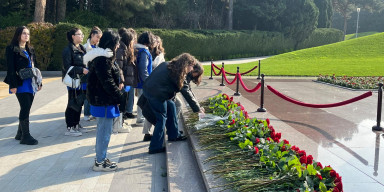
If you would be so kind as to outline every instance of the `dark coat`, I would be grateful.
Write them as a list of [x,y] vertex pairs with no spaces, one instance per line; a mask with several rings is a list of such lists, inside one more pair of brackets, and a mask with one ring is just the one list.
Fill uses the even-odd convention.
[[117,49],[116,54],[116,62],[119,66],[123,74],[122,81],[126,86],[131,86],[136,87],[138,83],[138,73],[136,65],[134,62],[129,62],[130,58],[129,59],[126,53],[127,46],[121,41],[120,42],[120,47]]
[[[9,89],[16,88],[23,85],[23,81],[18,75],[18,71],[21,69],[27,68],[29,64],[29,60],[27,57],[20,48],[19,46],[15,45],[10,45],[6,47],[6,56],[7,70],[7,74],[4,80],[5,83],[9,84]],[[27,48],[27,51],[35,67],[39,67],[37,66],[35,54],[33,48]]]
[[122,90],[119,90],[119,78],[120,74],[118,66],[114,64],[111,59],[103,56],[99,56],[94,59],[89,64],[89,72],[87,88],[87,98],[91,105],[98,106],[106,106],[120,104],[125,104],[126,96],[127,98],[127,93]]
[[167,67],[169,62],[163,62],[156,68],[146,80],[144,84],[143,88],[145,95],[149,95],[150,97],[155,98],[161,101],[169,100],[175,97],[177,92],[181,92],[183,96],[191,107],[194,112],[200,111],[200,107],[191,90],[189,84],[190,80],[185,79],[183,87],[180,90],[178,87],[178,81],[177,77],[173,77]]
[[77,76],[75,75],[80,75],[81,79],[81,83],[86,83],[86,78],[84,74],[83,73],[83,69],[87,67],[86,66],[83,62],[83,56],[85,55],[86,51],[84,47],[80,44],[80,48],[82,51],[76,48],[74,44],[70,43],[69,43],[67,47],[65,47],[62,53],[63,62],[62,77],[64,78],[68,70],[71,66],[74,66],[72,70],[68,73],[73,79]]

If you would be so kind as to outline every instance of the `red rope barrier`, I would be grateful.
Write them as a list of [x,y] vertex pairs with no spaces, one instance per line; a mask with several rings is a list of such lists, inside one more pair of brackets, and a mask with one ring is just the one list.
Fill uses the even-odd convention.
[[372,96],[372,92],[370,91],[363,94],[359,96],[355,97],[351,99],[336,103],[326,104],[310,104],[301,102],[293,99],[289,97],[284,95],[268,85],[267,87],[271,92],[285,100],[292,103],[306,107],[319,108],[327,108],[336,107],[352,103],[358,101],[367,97]]
[[220,72],[218,73],[217,74],[214,68],[212,68],[213,71],[216,76],[220,75],[222,72],[222,71],[219,67]]
[[215,68],[220,70],[221,68],[212,63],[212,64]]
[[[229,81],[226,76],[224,72],[224,78],[226,82],[230,85],[234,83],[235,83],[236,79],[237,79],[237,75],[235,75],[235,77],[232,82],[229,82]],[[222,70],[224,70],[223,68]]]
[[244,75],[249,73],[256,69],[258,66],[256,66],[250,70],[246,72],[241,73],[241,75]]
[[245,85],[241,77],[241,74],[238,74],[238,77],[241,84],[245,91],[249,92],[252,93],[250,92],[255,92],[261,87],[261,83],[259,82],[256,86],[256,87],[252,89],[248,89]]

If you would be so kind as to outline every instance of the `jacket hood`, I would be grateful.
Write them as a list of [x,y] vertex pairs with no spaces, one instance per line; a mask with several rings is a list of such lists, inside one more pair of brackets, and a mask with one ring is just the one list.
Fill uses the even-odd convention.
[[113,51],[111,49],[107,48],[108,49],[98,48],[93,48],[93,49],[86,53],[83,57],[83,63],[88,66],[87,64],[97,57],[102,56],[109,58],[113,56]]
[[138,49],[143,48],[148,49],[148,47],[142,44],[138,44],[140,43],[134,45],[135,50],[136,49]]

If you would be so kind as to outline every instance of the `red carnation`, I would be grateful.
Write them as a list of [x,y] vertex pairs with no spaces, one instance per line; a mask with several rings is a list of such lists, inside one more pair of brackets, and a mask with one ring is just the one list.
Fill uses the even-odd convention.
[[306,156],[306,152],[304,150],[300,150],[296,152],[298,153],[300,157],[302,156]]
[[310,155],[308,156],[307,157],[307,164],[312,164],[313,162],[313,157],[314,156]]
[[229,125],[231,125],[235,124],[235,120],[233,118],[232,121]]
[[246,113],[244,115],[247,120],[249,117],[248,112],[244,112]]
[[267,140],[270,141],[271,141],[270,137],[268,137]]
[[224,99],[228,100],[229,98],[229,96],[227,94],[223,94],[224,98]]
[[276,136],[276,134],[274,130],[270,133],[271,138],[275,138]]
[[281,149],[281,151],[286,151],[286,146],[284,144]]
[[321,168],[322,170],[323,168],[323,167],[321,163],[319,162],[317,162],[317,166]]
[[299,148],[294,145],[294,146],[291,147],[291,149],[297,152],[300,150]]
[[260,143],[260,139],[258,138],[256,138],[255,142],[256,144]]
[[269,125],[268,128],[272,130],[273,129],[275,128],[271,125]]
[[336,177],[336,172],[333,170],[330,171],[330,176],[334,178]]
[[280,139],[276,137],[272,139],[277,143],[281,142],[278,140]]
[[337,187],[334,187],[332,192],[340,192]]
[[233,101],[233,97],[230,97],[229,101]]
[[300,163],[303,164],[307,164],[307,160],[306,155],[304,155],[300,157]]
[[321,175],[319,174],[315,175],[321,180],[323,179]]
[[268,117],[266,120],[268,127],[270,125],[270,121]]
[[281,139],[281,133],[276,133],[276,137],[279,139]]
[[255,150],[255,154],[258,154],[259,153],[259,149],[256,147],[254,147]]
[[337,182],[336,184],[335,182],[337,189],[338,187],[339,191],[343,191],[341,190],[343,189],[342,182]]
[[289,144],[289,141],[284,139],[284,141],[283,139],[284,144]]

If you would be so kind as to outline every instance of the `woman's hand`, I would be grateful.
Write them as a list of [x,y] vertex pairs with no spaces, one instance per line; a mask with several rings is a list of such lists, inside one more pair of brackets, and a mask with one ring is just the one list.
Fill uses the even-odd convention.
[[124,87],[124,84],[122,83],[119,84],[119,88],[121,91]]
[[83,74],[85,75],[90,71],[88,69],[84,68],[83,69]]
[[42,88],[42,86],[38,86],[38,90],[36,91],[40,91]]
[[202,107],[200,107],[200,109],[199,113],[205,114],[205,109]]
[[17,88],[14,88],[10,89],[10,90],[14,95],[17,91]]

